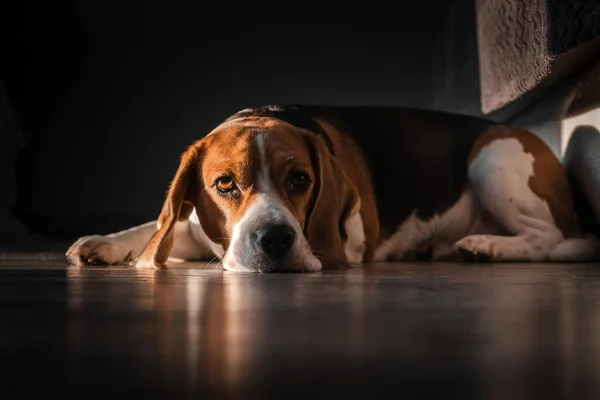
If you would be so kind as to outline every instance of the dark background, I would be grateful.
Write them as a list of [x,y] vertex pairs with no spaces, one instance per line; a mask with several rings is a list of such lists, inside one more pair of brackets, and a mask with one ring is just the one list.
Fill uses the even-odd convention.
[[[387,7],[366,9],[363,1],[356,10],[347,5],[326,9],[324,3],[283,2],[258,8],[256,3],[226,3],[185,6],[172,2],[81,1],[54,3],[19,2],[19,9],[5,16],[15,28],[5,48],[2,77],[28,144],[18,157],[18,199],[13,211],[35,232],[61,238],[93,233],[104,233],[156,218],[182,151],[233,112],[250,106],[278,103],[296,103],[342,105],[390,105],[436,108],[436,91],[434,87],[435,44],[455,3],[449,0],[396,3]],[[452,54],[470,50],[459,46]]]

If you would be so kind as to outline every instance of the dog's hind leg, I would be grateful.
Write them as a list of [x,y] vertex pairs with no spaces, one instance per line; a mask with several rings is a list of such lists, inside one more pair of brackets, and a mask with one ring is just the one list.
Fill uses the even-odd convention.
[[600,240],[592,234],[588,234],[583,238],[568,239],[560,243],[552,251],[549,256],[549,260],[555,262],[572,262],[595,261],[600,260]]
[[472,260],[505,261],[546,261],[552,259],[553,252],[564,253],[560,246],[566,238],[575,238],[580,236],[576,225],[568,179],[559,161],[543,141],[532,133],[514,128],[498,127],[482,136],[476,144],[471,155],[468,173],[470,183],[483,208],[487,210],[494,220],[503,227],[510,236],[499,236],[482,234],[468,236],[458,241],[454,246],[465,258]]

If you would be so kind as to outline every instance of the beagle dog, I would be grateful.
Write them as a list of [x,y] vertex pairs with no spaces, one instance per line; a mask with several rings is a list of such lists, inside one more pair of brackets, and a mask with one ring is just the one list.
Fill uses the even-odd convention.
[[590,227],[578,222],[571,183],[561,163],[541,138],[521,128],[498,124],[479,118],[417,109],[372,107],[270,106],[243,110],[226,119],[209,134],[189,147],[183,154],[158,220],[107,236],[90,235],[77,240],[66,253],[69,262],[76,265],[130,263],[142,268],[165,268],[167,261],[220,259],[225,270],[234,271],[313,271],[356,263],[410,259],[526,262],[531,261],[586,261],[600,258],[600,243]]

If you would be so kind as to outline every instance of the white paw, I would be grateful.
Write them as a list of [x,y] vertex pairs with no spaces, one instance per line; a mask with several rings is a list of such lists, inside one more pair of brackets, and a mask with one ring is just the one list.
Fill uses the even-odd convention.
[[497,260],[500,256],[496,250],[496,244],[492,236],[488,235],[472,235],[466,237],[455,243],[453,247],[466,259],[470,261],[490,261]]
[[124,246],[118,239],[105,236],[94,235],[81,238],[74,243],[65,254],[69,263],[77,266],[90,265],[128,264],[133,258],[133,252]]

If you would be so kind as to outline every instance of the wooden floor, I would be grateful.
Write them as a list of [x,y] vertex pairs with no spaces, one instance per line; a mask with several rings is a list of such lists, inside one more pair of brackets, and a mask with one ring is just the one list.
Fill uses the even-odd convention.
[[76,395],[80,398],[222,398],[336,398],[544,399],[565,398],[588,399],[600,397],[600,265],[522,265],[469,265],[429,263],[383,264],[365,268],[308,274],[256,274],[228,273],[202,263],[178,265],[163,271],[136,270],[128,267],[82,268],[67,267],[59,254],[22,255],[0,254],[0,398],[11,399],[56,395]]

